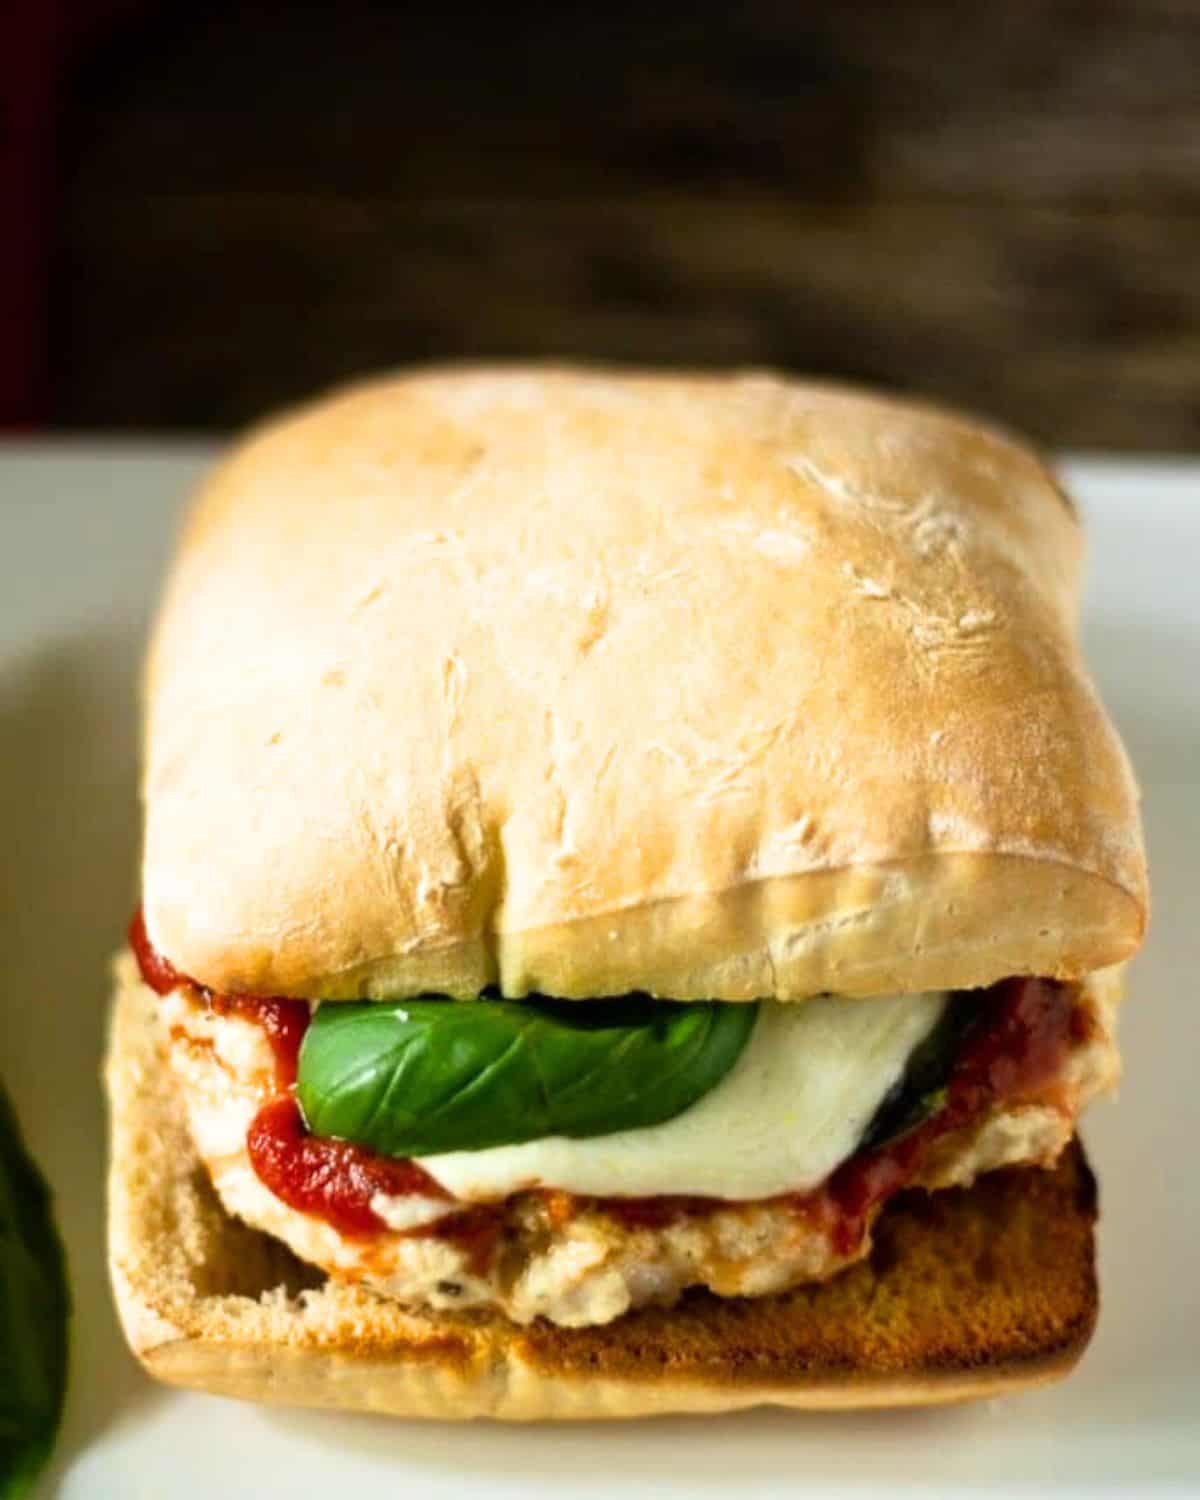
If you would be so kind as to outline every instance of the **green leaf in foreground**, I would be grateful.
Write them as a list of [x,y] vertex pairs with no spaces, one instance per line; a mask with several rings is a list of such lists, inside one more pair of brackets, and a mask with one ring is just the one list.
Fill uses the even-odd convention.
[[659,1124],[686,1110],[720,1081],[740,1056],[756,1020],[757,1004],[675,1003],[633,996],[619,1000],[582,1002],[424,999],[321,1005],[307,1031],[299,1058],[298,1096],[310,1128],[317,1134],[350,1140],[384,1154],[403,1157],[481,1149],[555,1135],[586,1137]]
[[66,1384],[69,1301],[63,1251],[52,1219],[49,1189],[22,1144],[15,1115],[5,1090],[0,1085],[0,1500],[15,1500],[25,1493],[51,1452],[59,1424]]

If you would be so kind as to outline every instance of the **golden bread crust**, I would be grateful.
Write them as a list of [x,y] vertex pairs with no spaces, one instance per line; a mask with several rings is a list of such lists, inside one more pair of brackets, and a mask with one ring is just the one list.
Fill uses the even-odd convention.
[[827,1283],[749,1301],[694,1294],[672,1309],[644,1309],[602,1327],[566,1330],[539,1322],[523,1329],[494,1314],[414,1313],[357,1286],[324,1280],[274,1240],[232,1219],[221,1208],[195,1152],[148,1013],[127,992],[114,1009],[106,1078],[112,1114],[109,1226],[110,1272],[129,1344],[151,1373],[169,1382],[248,1399],[442,1418],[593,1418],[727,1410],[762,1404],[817,1408],[931,1403],[991,1395],[1053,1379],[1070,1369],[1088,1342],[1097,1311],[1092,1229],[1096,1211],[1094,1184],[1080,1148],[1071,1148],[1052,1172],[1033,1168],[993,1173],[970,1189],[906,1195],[878,1220],[871,1259]]
[[1121,746],[1084,672],[1075,634],[1080,528],[1052,477],[1028,449],[966,420],[897,400],[763,376],[664,376],[517,368],[437,370],[380,380],[334,396],[256,432],[208,480],[188,527],[156,629],[147,692],[145,902],[150,937],[181,970],[216,988],[329,996],[500,988],[584,997],[641,988],[676,998],[748,998],[979,986],[1020,971],[1071,978],[1129,956],[1143,933],[1147,892],[1135,786]]

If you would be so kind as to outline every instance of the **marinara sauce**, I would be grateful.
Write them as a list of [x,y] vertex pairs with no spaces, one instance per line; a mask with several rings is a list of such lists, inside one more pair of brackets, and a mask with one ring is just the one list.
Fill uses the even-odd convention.
[[268,1102],[257,1113],[247,1133],[247,1150],[257,1176],[279,1198],[297,1211],[322,1218],[346,1237],[368,1237],[388,1227],[370,1206],[377,1193],[395,1196],[414,1194],[442,1200],[449,1196],[431,1176],[412,1161],[385,1157],[348,1142],[315,1136],[308,1131],[298,1103],[290,1093]]
[[863,1239],[870,1211],[912,1180],[933,1143],[941,1136],[971,1124],[996,1102],[1016,1103],[1043,1092],[1055,1080],[1072,1045],[1087,1040],[1092,1018],[1077,1002],[1076,993],[1069,985],[1038,978],[1015,978],[996,984],[980,1001],[988,1009],[964,1039],[948,1080],[945,1106],[913,1131],[876,1150],[857,1153],[837,1169],[825,1190],[838,1210],[834,1238],[838,1250],[848,1254]]
[[[797,1212],[831,1225],[835,1248],[848,1256],[862,1243],[872,1211],[913,1180],[935,1141],[970,1124],[998,1102],[1017,1102],[1043,1095],[1053,1084],[1071,1047],[1089,1039],[1093,1023],[1072,987],[1042,978],[1014,978],[997,984],[979,998],[981,1018],[964,1039],[948,1080],[945,1105],[925,1122],[892,1143],[851,1156],[816,1193],[781,1198]],[[146,984],[162,996],[181,985],[191,985],[216,1014],[240,1014],[262,1026],[275,1054],[277,1094],[257,1112],[246,1137],[250,1160],[261,1181],[288,1206],[328,1222],[346,1237],[365,1238],[388,1229],[370,1205],[377,1193],[447,1199],[450,1195],[414,1161],[385,1157],[349,1142],[311,1135],[294,1096],[298,1054],[311,1015],[307,1002],[288,998],[216,994],[179,973],[149,942],[140,909],[130,925],[129,940]],[[631,1229],[659,1229],[685,1216],[729,1207],[722,1200],[684,1195],[587,1199],[559,1191],[542,1190],[551,1220],[564,1223],[585,1206],[598,1207]],[[465,1210],[406,1233],[432,1236],[463,1244],[478,1269],[485,1267],[501,1230],[501,1209],[484,1206]]]
[[274,1054],[277,1086],[282,1091],[291,1089],[296,1081],[299,1051],[310,1017],[308,1002],[289,998],[217,994],[179,972],[150,942],[145,926],[143,913],[140,907],[129,926],[128,939],[145,983],[159,995],[165,995],[183,984],[195,989],[215,1014],[236,1014],[258,1023],[265,1032]]
[[193,987],[216,1015],[236,1014],[261,1025],[274,1053],[277,1095],[259,1109],[247,1132],[247,1150],[256,1175],[281,1200],[298,1211],[322,1218],[347,1237],[367,1237],[386,1230],[387,1225],[371,1208],[372,1198],[381,1193],[391,1196],[414,1194],[445,1200],[449,1195],[428,1173],[411,1161],[385,1157],[348,1142],[311,1135],[294,1094],[300,1047],[311,1016],[308,1002],[289,998],[217,994],[180,973],[150,942],[140,908],[130,924],[128,938],[146,985],[162,996],[182,985]]

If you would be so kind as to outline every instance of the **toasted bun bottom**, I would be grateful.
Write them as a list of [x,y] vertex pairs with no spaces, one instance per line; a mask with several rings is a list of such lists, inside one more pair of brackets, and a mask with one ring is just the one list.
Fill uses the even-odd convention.
[[150,1009],[126,993],[115,1005],[106,1073],[112,1113],[109,1227],[110,1275],[127,1340],[150,1374],[171,1383],[250,1400],[438,1418],[608,1418],[729,1410],[763,1404],[808,1408],[920,1405],[988,1396],[1052,1380],[1071,1369],[1089,1340],[1098,1311],[1093,1242],[1096,1186],[1077,1143],[1052,1171],[1020,1169],[991,1174],[969,1189],[903,1196],[878,1221],[872,1258],[830,1282],[752,1301],[693,1294],[672,1309],[645,1309],[595,1329],[521,1328],[498,1316],[412,1313],[361,1288],[325,1280],[278,1242],[231,1218],[223,1211],[193,1150],[167,1069],[157,1051]]

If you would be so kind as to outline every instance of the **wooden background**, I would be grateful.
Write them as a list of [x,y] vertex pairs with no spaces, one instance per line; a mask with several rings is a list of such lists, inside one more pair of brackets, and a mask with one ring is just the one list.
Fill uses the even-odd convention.
[[224,428],[348,374],[417,359],[482,355],[563,355],[670,363],[764,363],[905,387],[989,411],[1059,446],[1200,449],[1200,4],[1190,0],[1008,0],[699,4],[425,4],[233,5],[209,2],[133,13],[87,54],[73,76],[60,142],[66,176],[52,262],[52,419],[86,427]]

